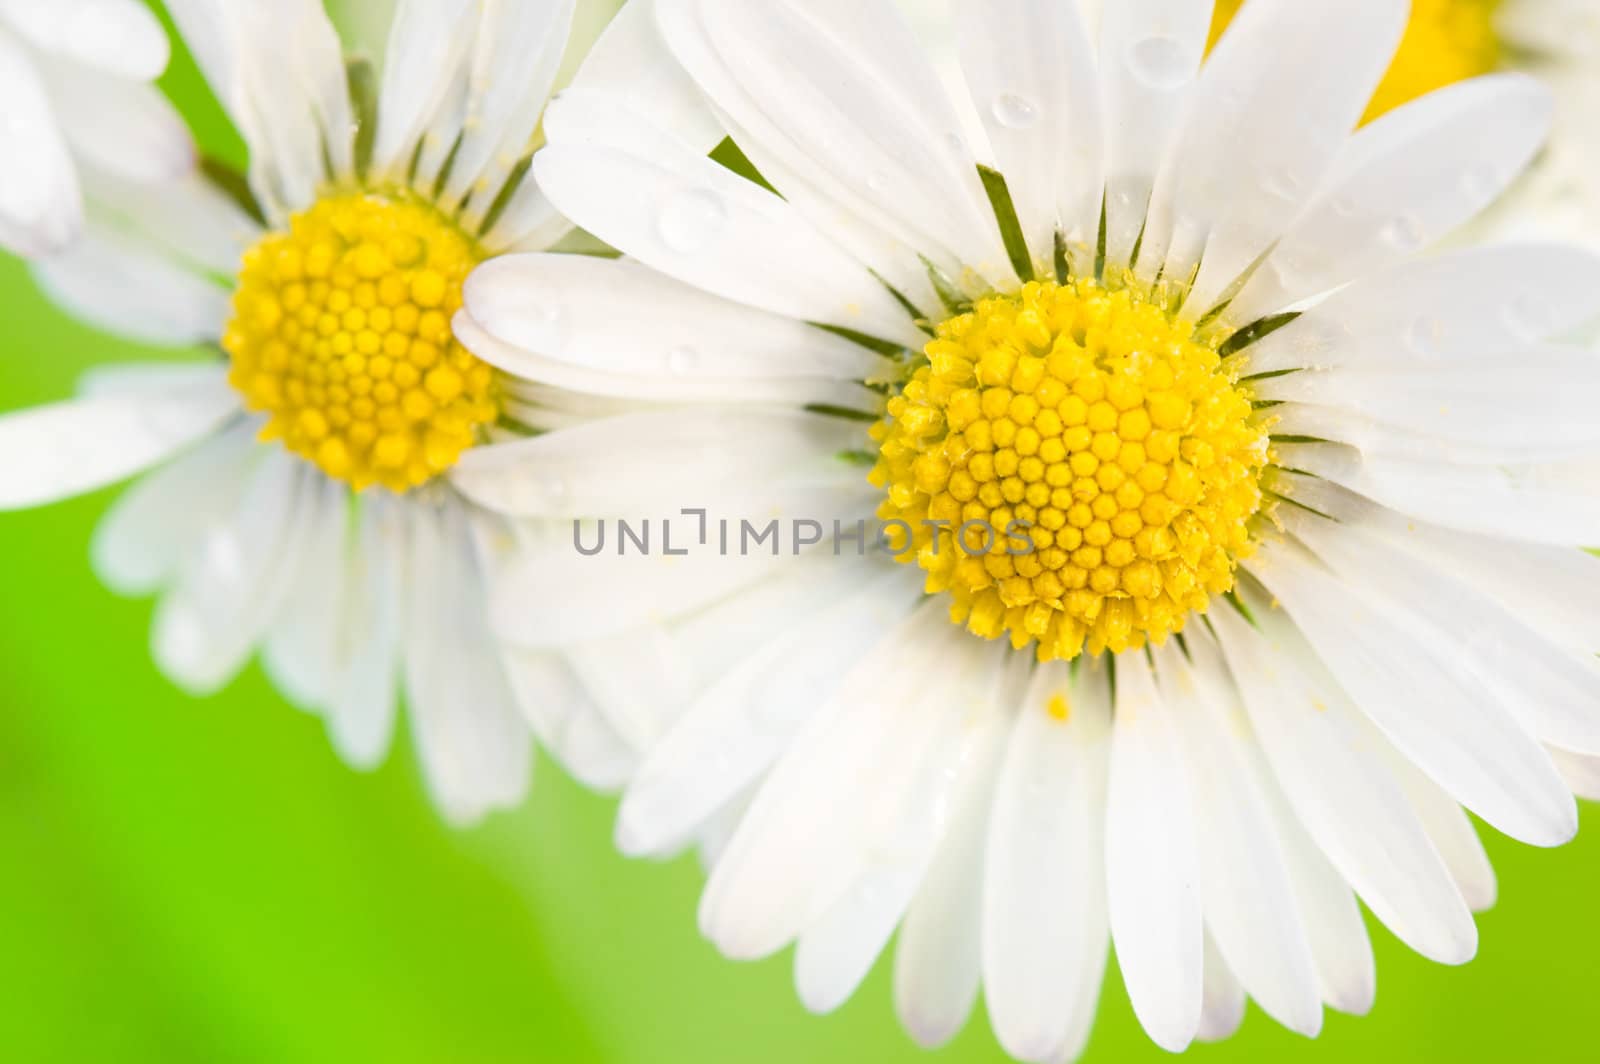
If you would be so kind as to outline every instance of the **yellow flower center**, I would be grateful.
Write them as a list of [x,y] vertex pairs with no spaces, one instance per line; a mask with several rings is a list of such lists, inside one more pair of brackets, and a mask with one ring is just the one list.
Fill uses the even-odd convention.
[[482,256],[472,241],[434,209],[406,193],[355,192],[329,195],[291,219],[287,231],[269,234],[246,254],[223,344],[233,361],[230,379],[249,409],[269,415],[263,434],[359,491],[376,484],[399,494],[423,484],[452,467],[498,413],[493,372],[454,339],[450,320],[461,304],[461,285]]
[[942,324],[874,434],[881,451],[871,478],[888,493],[878,513],[901,560],[927,570],[927,591],[952,595],[952,619],[985,639],[1008,637],[1018,650],[1034,643],[1040,661],[1127,650],[1163,641],[1232,587],[1237,561],[1250,550],[1249,522],[1262,505],[1260,475],[1267,461],[1267,432],[1216,346],[1148,295],[1083,280],[1027,284],[1018,294],[991,296]]
[[[1493,23],[1502,0],[1412,0],[1410,19],[1397,54],[1371,102],[1363,121],[1369,121],[1437,89],[1493,71],[1500,64],[1501,46]],[[1246,0],[1218,0],[1212,34],[1214,45]]]

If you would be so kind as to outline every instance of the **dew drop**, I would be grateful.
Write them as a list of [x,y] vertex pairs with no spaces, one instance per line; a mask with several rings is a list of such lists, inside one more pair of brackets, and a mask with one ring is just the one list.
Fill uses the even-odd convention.
[[567,339],[567,325],[565,309],[558,303],[535,303],[521,308],[522,326],[517,335],[517,342],[525,348],[547,355],[559,355],[565,350]]
[[549,504],[559,504],[565,501],[570,493],[570,488],[566,480],[559,478],[550,478],[543,481],[541,486],[544,497]]
[[1419,220],[1412,216],[1406,215],[1394,218],[1379,231],[1380,239],[1394,249],[1404,252],[1411,252],[1420,248],[1425,240],[1425,233]]
[[1347,218],[1356,215],[1358,208],[1356,202],[1346,197],[1339,197],[1332,200],[1331,207],[1336,215]]
[[1261,182],[1261,189],[1268,194],[1283,200],[1292,201],[1298,196],[1300,188],[1300,180],[1291,170],[1281,169],[1263,175]]
[[1431,360],[1439,357],[1441,344],[1444,334],[1444,324],[1436,318],[1424,316],[1414,320],[1408,329],[1406,335],[1406,343],[1414,353],[1422,358]]
[[686,345],[673,348],[667,355],[666,361],[669,372],[676,375],[683,375],[692,371],[699,362],[699,353],[695,348]]
[[1033,101],[1021,95],[1013,93],[1006,93],[997,97],[992,104],[992,113],[999,124],[1009,129],[1024,130],[1030,128],[1036,124],[1039,118],[1039,109]]
[[1547,336],[1552,330],[1548,306],[1534,295],[1522,295],[1511,301],[1505,309],[1503,316],[1505,323],[1510,330],[1525,339],[1533,340]]
[[1180,40],[1172,36],[1158,35],[1139,40],[1130,47],[1127,58],[1129,68],[1138,80],[1152,89],[1170,90],[1180,87],[1193,76],[1195,55]]
[[659,234],[664,243],[673,250],[683,254],[692,254],[703,250],[712,244],[727,225],[728,211],[725,203],[717,193],[707,189],[692,189],[677,193],[667,201],[661,212],[658,223]]

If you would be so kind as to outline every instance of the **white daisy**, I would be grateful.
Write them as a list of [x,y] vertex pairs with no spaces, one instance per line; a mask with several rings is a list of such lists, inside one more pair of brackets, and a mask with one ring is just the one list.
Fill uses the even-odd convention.
[[[164,184],[94,176],[86,234],[63,252],[34,262],[40,285],[90,323],[155,344],[219,346],[228,357],[201,363],[109,367],[91,374],[82,398],[0,418],[0,509],[40,505],[156,469],[120,499],[94,538],[96,571],[118,592],[160,595],[152,646],[158,665],[187,691],[207,694],[228,682],[259,647],[267,670],[289,699],[325,715],[337,749],[356,766],[383,759],[403,692],[430,789],[449,818],[463,822],[519,800],[527,789],[531,732],[595,786],[617,787],[635,754],[597,714],[568,665],[555,655],[513,654],[502,664],[485,615],[487,569],[538,532],[471,504],[451,485],[455,474],[537,481],[563,470],[564,428],[588,421],[596,401],[491,370],[454,340],[449,324],[472,266],[503,251],[548,248],[571,231],[526,172],[539,121],[569,44],[575,1],[399,3],[379,81],[364,63],[346,64],[339,39],[317,0],[265,6],[240,0],[175,0],[168,6],[251,151],[249,181],[225,182],[197,169]],[[575,11],[591,30],[610,7]]]
[[[509,637],[532,647],[648,624],[695,655],[667,682],[639,659],[624,682],[657,694],[649,727],[665,733],[626,792],[617,837],[627,852],[660,856],[701,839],[717,859],[699,912],[702,929],[730,957],[760,958],[793,943],[799,995],[819,1012],[846,1001],[898,927],[895,1001],[913,1037],[934,1046],[962,1028],[981,984],[998,1038],[1021,1060],[1069,1060],[1087,1041],[1110,945],[1148,1033],[1169,1050],[1234,1030],[1247,996],[1294,1031],[1317,1034],[1325,1006],[1360,1014],[1374,999],[1373,957],[1356,898],[1418,952],[1447,964],[1468,961],[1496,882],[1464,808],[1528,844],[1558,845],[1577,828],[1573,793],[1600,784],[1600,631],[1590,609],[1600,563],[1575,548],[1600,530],[1600,364],[1561,339],[1600,312],[1600,261],[1559,246],[1508,246],[1418,257],[1493,201],[1535,155],[1550,123],[1550,96],[1530,78],[1509,73],[1462,82],[1358,127],[1407,23],[1404,0],[1252,0],[1204,63],[1212,7],[1206,0],[1123,0],[1091,37],[1073,4],[1022,0],[958,6],[966,95],[951,99],[908,25],[882,0],[656,0],[656,39],[635,42],[656,76],[646,100],[585,80],[553,104],[535,174],[558,208],[632,260],[511,256],[482,267],[468,285],[462,339],[487,361],[636,398],[634,370],[675,367],[667,394],[704,405],[614,427],[596,461],[627,455],[634,507],[580,485],[501,501],[528,517],[709,508],[724,518],[894,521],[899,563],[843,541],[771,571],[702,549],[672,560],[594,556],[583,570],[606,602],[563,631],[519,602],[571,566],[572,544],[524,559],[497,614]],[[726,135],[779,194],[705,156]],[[720,632],[733,665],[706,668]],[[706,101],[702,121],[684,122],[684,98]]]
[[155,15],[139,0],[7,0],[0,2],[0,188],[0,246],[19,254],[37,254],[63,246],[83,224],[78,164],[125,179],[153,181],[173,178],[193,163],[191,146],[180,119],[150,82],[165,70],[169,55],[168,41]]

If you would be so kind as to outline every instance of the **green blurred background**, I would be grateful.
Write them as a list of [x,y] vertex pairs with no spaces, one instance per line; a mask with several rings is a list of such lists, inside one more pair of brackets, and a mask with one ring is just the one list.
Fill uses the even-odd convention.
[[[146,655],[149,603],[120,601],[96,585],[85,561],[88,535],[114,492],[35,512],[0,516],[0,552],[7,576],[0,626],[0,1058],[21,1061],[299,1062],[304,1061],[558,1061],[579,1064],[784,1064],[827,1060],[948,1064],[1004,1061],[980,1015],[952,1048],[933,1056],[916,1051],[893,1022],[886,965],[838,1016],[808,1017],[793,998],[787,956],[752,966],[726,963],[696,936],[693,917],[701,873],[692,859],[666,866],[623,862],[609,846],[613,801],[586,794],[543,761],[528,803],[472,832],[449,832],[429,808],[404,738],[380,773],[358,776],[336,761],[316,721],[285,706],[255,670],[213,700],[188,700],[159,677]],[[1594,1060],[1593,1008],[1600,940],[1593,885],[1600,876],[1600,819],[1589,809],[1579,841],[1560,851],[1539,853],[1495,837],[1488,842],[1501,878],[1501,905],[1481,918],[1480,959],[1459,971],[1421,961],[1375,925],[1380,991],[1371,1017],[1331,1017],[1320,1041],[1298,1039],[1253,1010],[1236,1040],[1191,1051],[1198,1062]],[[21,265],[0,255],[0,411],[66,397],[83,368],[109,361],[162,356],[93,333],[41,302]],[[1164,1059],[1142,1036],[1113,974],[1087,1058],[1093,1064]],[[242,150],[187,59],[180,56],[166,82],[211,152],[238,161]]]

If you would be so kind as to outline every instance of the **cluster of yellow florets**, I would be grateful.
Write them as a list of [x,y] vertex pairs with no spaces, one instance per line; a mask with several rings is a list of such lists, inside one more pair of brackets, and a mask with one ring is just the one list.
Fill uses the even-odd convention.
[[375,484],[400,493],[423,484],[450,468],[477,439],[481,427],[497,418],[493,372],[453,338],[450,319],[460,306],[462,284],[480,258],[471,242],[432,208],[404,197],[354,194],[326,197],[291,221],[288,231],[269,235],[247,253],[223,343],[232,360],[231,380],[251,409],[271,415],[263,434],[360,491]]
[[[1187,617],[1232,588],[1236,563],[1249,547],[1248,523],[1261,506],[1260,474],[1267,461],[1267,438],[1246,395],[1226,372],[1216,347],[1197,340],[1194,328],[1130,289],[1111,291],[1092,281],[1028,284],[1017,294],[990,297],[940,326],[925,356],[875,430],[881,453],[872,478],[889,495],[878,514],[886,522],[904,521],[914,532],[899,559],[926,569],[928,591],[952,594],[952,618],[985,639],[1008,635],[1018,650],[1034,642],[1041,661],[1136,648],[1181,630]],[[891,539],[905,530],[890,524]]]
[[[1369,121],[1438,89],[1493,71],[1500,63],[1501,45],[1493,22],[1503,0],[1412,0],[1410,17],[1403,40],[1363,119]],[[1212,34],[1214,44],[1246,0],[1218,0]]]

